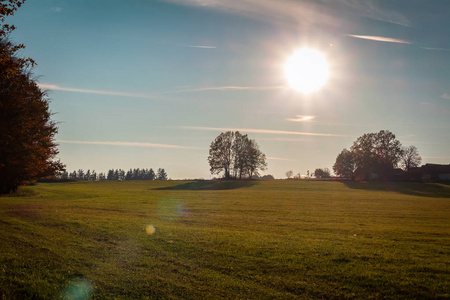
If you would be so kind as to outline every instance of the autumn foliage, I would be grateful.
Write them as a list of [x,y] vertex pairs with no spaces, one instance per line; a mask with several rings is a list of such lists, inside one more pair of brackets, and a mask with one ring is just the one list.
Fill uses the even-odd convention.
[[[60,162],[53,160],[58,152],[54,139],[57,129],[56,124],[51,119],[48,99],[45,92],[41,91],[36,82],[32,79],[28,69],[33,62],[29,59],[18,58],[15,53],[24,46],[13,46],[5,37],[13,27],[2,24],[0,35],[0,171],[0,194],[14,191],[21,185],[39,178],[53,175],[64,167]],[[8,1],[10,4],[1,4],[0,13],[4,14],[0,18],[1,22],[4,23],[4,15],[13,14],[14,10],[24,1]]]

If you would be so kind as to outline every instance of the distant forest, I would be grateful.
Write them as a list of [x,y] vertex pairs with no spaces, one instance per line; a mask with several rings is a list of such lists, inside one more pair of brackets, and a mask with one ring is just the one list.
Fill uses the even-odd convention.
[[167,180],[168,178],[166,171],[162,168],[159,168],[155,174],[154,170],[152,168],[148,169],[131,169],[126,172],[121,169],[111,169],[106,173],[96,173],[96,171],[88,169],[86,172],[82,169],[69,173],[64,171],[60,176],[61,179],[66,180],[91,181],[103,181],[107,180],[112,181],[139,180]]

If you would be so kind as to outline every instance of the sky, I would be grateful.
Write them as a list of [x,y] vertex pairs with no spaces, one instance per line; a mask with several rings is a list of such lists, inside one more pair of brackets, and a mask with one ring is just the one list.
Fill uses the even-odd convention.
[[[337,155],[363,134],[385,130],[392,131],[404,146],[416,145],[422,158],[422,163],[450,164],[450,7],[450,0],[360,0],[226,0],[28,0],[7,22],[18,27],[9,39],[27,46],[20,54],[34,59],[38,65],[32,70],[40,87],[48,91],[53,118],[58,123],[59,131],[55,138],[59,146],[59,157],[69,171],[81,169],[105,172],[110,169],[151,168],[164,168],[171,179],[212,178],[207,160],[210,144],[222,131],[237,130],[255,140],[267,157],[268,169],[262,173],[284,178],[287,170],[302,174],[326,167],[331,170]],[[324,54],[329,66],[330,74],[325,86],[314,92],[305,94],[290,87],[284,74],[285,63],[295,51],[303,48],[314,49]]]

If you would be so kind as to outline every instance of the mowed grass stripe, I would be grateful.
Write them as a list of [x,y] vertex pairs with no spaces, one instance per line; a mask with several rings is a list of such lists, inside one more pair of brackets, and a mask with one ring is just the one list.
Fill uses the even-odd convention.
[[0,294],[3,299],[51,299],[83,292],[95,299],[194,299],[215,298],[238,299],[305,299],[315,298],[338,299],[353,298],[436,299],[449,297],[450,211],[450,185],[430,183],[353,183],[298,181],[230,182],[135,181],[131,182],[88,182],[41,184],[21,190],[24,197],[0,197]]

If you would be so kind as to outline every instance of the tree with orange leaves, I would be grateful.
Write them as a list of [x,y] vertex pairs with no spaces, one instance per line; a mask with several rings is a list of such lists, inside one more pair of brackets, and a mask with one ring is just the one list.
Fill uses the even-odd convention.
[[14,192],[19,186],[43,177],[51,176],[64,169],[64,165],[59,161],[53,160],[58,153],[54,137],[57,132],[56,124],[51,119],[51,113],[49,109],[49,101],[45,92],[40,90],[37,84],[32,78],[28,69],[34,65],[34,60],[27,58],[21,58],[16,56],[17,51],[25,47],[21,45],[14,45],[6,39],[14,27],[4,23],[5,17],[11,15],[23,4],[25,0],[9,0],[0,2],[0,138],[0,194]]

